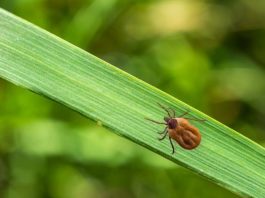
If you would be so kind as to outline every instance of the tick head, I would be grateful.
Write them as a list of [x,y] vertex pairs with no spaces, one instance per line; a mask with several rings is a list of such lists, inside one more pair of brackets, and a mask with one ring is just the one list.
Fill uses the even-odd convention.
[[175,129],[177,127],[178,123],[176,119],[167,117],[164,117],[164,119],[167,124],[169,129]]

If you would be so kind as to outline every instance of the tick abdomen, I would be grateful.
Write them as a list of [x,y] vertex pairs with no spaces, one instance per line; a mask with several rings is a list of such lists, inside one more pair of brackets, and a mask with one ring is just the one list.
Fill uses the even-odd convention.
[[169,129],[169,136],[173,139],[182,147],[186,149],[193,149],[197,147],[200,143],[201,139],[201,136],[197,128],[196,128],[189,124],[189,123],[186,119],[180,118],[175,118],[178,122],[178,126],[174,129]]

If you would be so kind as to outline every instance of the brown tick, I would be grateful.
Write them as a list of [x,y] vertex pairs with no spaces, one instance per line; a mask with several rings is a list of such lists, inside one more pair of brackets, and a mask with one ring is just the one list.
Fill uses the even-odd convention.
[[[169,139],[172,149],[172,154],[174,154],[175,150],[172,141],[172,139],[176,141],[182,148],[189,150],[191,150],[195,148],[200,144],[201,140],[201,135],[198,129],[190,124],[188,120],[203,121],[207,121],[200,119],[183,117],[189,113],[189,111],[187,111],[181,115],[177,117],[176,118],[175,112],[173,109],[164,107],[163,105],[159,104],[160,107],[166,111],[168,116],[164,117],[165,122],[161,122],[146,118],[148,120],[158,124],[162,124],[166,125],[166,126],[163,132],[159,132],[159,134],[164,135],[158,140],[163,140],[168,135]],[[171,114],[169,110],[173,111],[171,112]]]

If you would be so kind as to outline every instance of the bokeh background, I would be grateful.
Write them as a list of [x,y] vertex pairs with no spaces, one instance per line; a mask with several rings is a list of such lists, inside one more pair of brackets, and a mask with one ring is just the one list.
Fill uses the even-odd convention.
[[[265,9],[265,1],[234,0],[224,1],[218,0],[143,0],[0,0],[1,7],[51,32],[153,85],[206,113],[262,145],[265,145]],[[237,196],[193,173],[168,161],[157,155],[108,131],[69,109],[61,105],[0,79],[0,197],[9,198],[75,198],[148,197],[216,198],[220,197],[233,198]]]

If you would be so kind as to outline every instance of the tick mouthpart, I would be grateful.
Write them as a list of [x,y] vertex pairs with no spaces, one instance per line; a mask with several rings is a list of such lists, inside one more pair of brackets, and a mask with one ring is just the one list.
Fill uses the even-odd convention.
[[167,117],[164,117],[164,120],[167,124],[171,118]]

